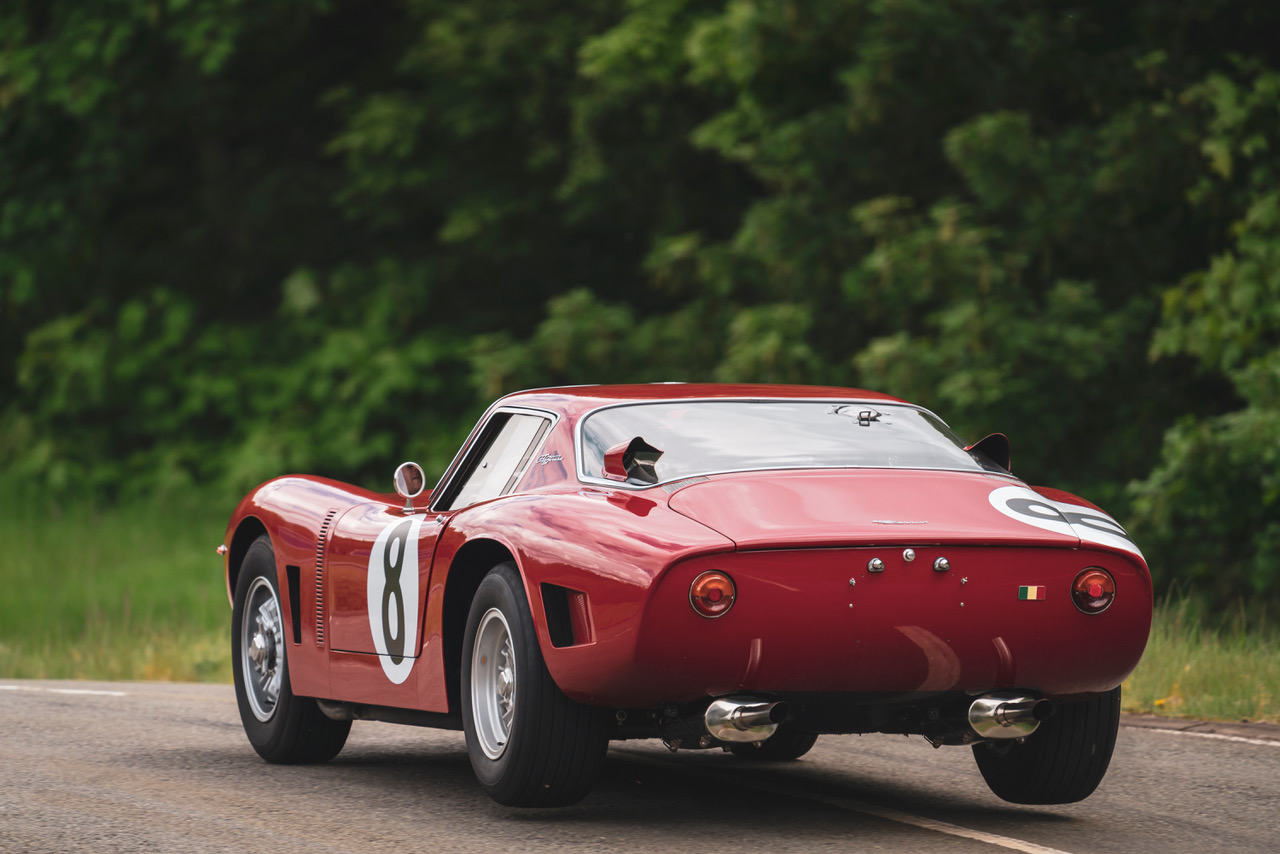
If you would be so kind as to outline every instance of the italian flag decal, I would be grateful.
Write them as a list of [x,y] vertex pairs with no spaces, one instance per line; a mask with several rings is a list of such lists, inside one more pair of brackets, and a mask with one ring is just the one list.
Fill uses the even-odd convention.
[[1020,586],[1018,590],[1018,596],[1019,600],[1044,600],[1046,597],[1046,586]]

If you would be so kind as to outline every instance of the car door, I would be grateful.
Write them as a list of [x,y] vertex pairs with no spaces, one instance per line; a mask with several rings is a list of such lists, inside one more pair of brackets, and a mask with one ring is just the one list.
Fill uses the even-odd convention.
[[325,545],[325,588],[327,608],[327,641],[331,654],[331,682],[335,699],[409,707],[416,705],[416,681],[410,679],[422,649],[422,621],[425,608],[431,561],[442,524],[435,514],[408,512],[397,503],[374,502],[353,506],[336,521]]

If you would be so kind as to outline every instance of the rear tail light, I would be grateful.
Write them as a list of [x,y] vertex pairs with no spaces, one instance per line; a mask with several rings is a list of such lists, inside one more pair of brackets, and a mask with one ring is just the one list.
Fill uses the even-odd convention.
[[1073,582],[1071,596],[1077,609],[1086,614],[1096,614],[1105,611],[1113,602],[1115,595],[1115,582],[1110,574],[1098,567],[1090,567],[1080,572]]
[[732,608],[736,597],[736,588],[731,578],[724,572],[713,570],[700,574],[691,584],[689,596],[691,605],[699,615],[709,618],[716,618],[722,616]]

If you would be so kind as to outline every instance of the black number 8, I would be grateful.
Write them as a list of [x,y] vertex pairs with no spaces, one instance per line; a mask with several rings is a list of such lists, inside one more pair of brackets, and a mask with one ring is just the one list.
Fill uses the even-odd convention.
[[[399,665],[404,657],[406,611],[400,576],[403,568],[408,547],[407,538],[412,526],[412,520],[405,520],[388,538],[384,556],[385,576],[385,584],[382,597],[381,609],[384,638],[387,653],[391,658],[393,664]],[[390,606],[393,596],[396,603],[396,624],[393,632],[390,619]]]

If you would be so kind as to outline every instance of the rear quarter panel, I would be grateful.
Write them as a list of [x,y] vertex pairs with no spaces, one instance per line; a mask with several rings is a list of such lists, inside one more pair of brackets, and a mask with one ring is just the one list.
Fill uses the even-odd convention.
[[[514,556],[524,581],[541,650],[551,675],[562,690],[576,700],[592,703],[603,699],[596,687],[610,682],[613,673],[634,668],[642,618],[658,578],[675,562],[698,555],[732,551],[733,542],[668,508],[661,488],[632,494],[577,486],[552,494],[514,496],[462,511],[451,520],[438,545],[427,608],[427,644],[432,650],[443,649],[445,587],[450,583],[450,569],[456,555],[469,542],[482,539],[500,543]],[[592,633],[590,642],[557,648],[551,642],[541,584],[557,585],[587,594]]]

